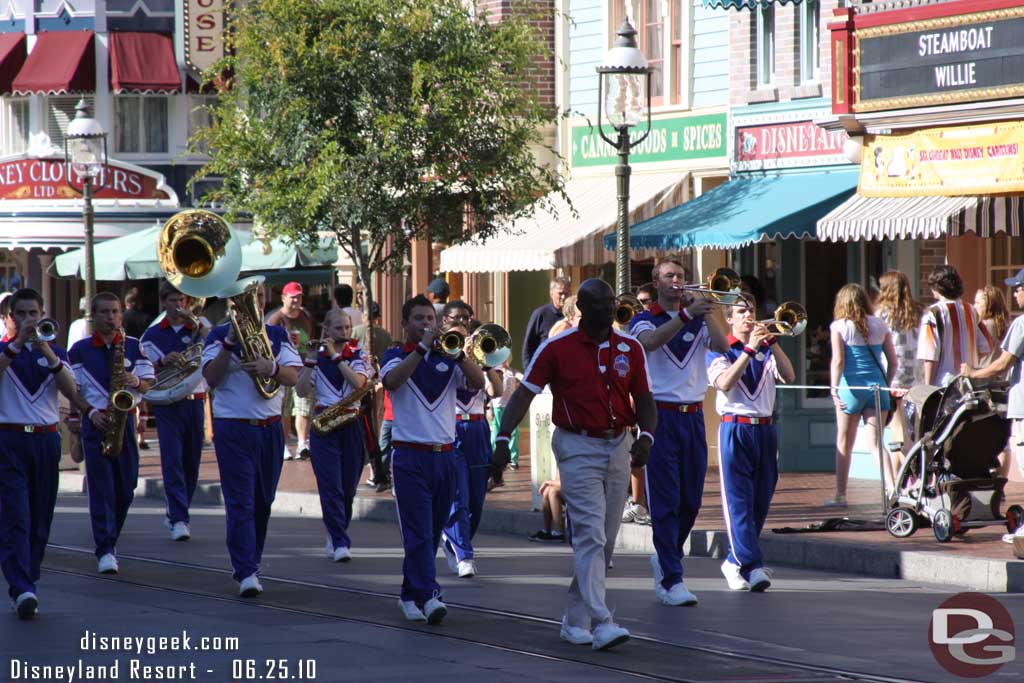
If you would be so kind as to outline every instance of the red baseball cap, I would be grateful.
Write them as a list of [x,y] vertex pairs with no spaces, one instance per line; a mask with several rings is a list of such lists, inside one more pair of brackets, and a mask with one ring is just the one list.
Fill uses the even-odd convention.
[[304,291],[300,283],[294,282],[289,282],[283,287],[282,292],[283,295],[293,296],[302,295]]

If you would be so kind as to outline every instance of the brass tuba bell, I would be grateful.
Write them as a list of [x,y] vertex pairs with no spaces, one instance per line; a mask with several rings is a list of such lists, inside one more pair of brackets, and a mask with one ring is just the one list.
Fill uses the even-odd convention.
[[184,294],[194,297],[204,297],[215,296],[233,284],[242,267],[241,241],[230,229],[226,221],[215,213],[200,209],[189,209],[177,213],[165,222],[158,238],[158,261],[168,281]]
[[481,325],[471,336],[470,355],[477,364],[487,367],[498,367],[511,355],[511,339],[509,333],[500,325],[493,323]]

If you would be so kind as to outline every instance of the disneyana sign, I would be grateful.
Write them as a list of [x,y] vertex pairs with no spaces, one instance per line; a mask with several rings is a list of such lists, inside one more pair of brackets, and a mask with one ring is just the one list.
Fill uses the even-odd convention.
[[1024,7],[1015,8],[861,29],[856,31],[859,74],[855,88],[857,112],[1024,96]]
[[[67,185],[65,160],[58,158],[9,158],[0,160],[0,200],[52,201],[81,199],[80,193]],[[110,161],[95,181],[94,198],[98,200],[110,199],[141,200],[178,203],[174,192],[165,183],[163,176],[143,168]],[[72,170],[72,184],[77,188],[82,188],[82,179]]]

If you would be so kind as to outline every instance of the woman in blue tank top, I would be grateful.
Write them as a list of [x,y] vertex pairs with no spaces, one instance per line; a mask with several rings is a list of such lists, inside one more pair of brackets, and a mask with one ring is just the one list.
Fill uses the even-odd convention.
[[[837,430],[836,453],[836,495],[825,502],[825,507],[846,507],[846,491],[852,452],[859,422],[862,418],[868,430],[873,456],[879,458],[877,431],[884,424],[891,401],[887,391],[881,394],[881,416],[876,414],[873,391],[848,388],[878,385],[887,388],[897,368],[897,360],[891,336],[885,322],[872,314],[866,291],[859,284],[848,284],[837,293],[834,309],[834,320],[830,328],[832,353],[831,368],[831,394],[836,407]],[[882,475],[889,487],[892,478],[887,459]]]

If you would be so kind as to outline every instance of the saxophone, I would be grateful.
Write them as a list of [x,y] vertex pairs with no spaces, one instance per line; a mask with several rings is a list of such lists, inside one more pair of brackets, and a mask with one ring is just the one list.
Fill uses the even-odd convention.
[[364,396],[376,387],[376,380],[367,380],[361,387],[355,390],[323,411],[312,420],[312,427],[317,434],[323,436],[331,433],[348,423],[356,419],[360,413],[360,404]]
[[137,405],[139,399],[126,387],[125,348],[125,332],[122,327],[115,332],[116,341],[113,345],[110,362],[109,395],[107,413],[111,419],[101,444],[101,455],[114,461],[120,457],[123,446],[124,436],[129,414]]
[[[256,292],[262,281],[262,277],[248,282],[242,292],[228,298],[229,312],[229,320],[240,345],[240,354],[243,362],[250,362],[260,358],[274,359],[273,349],[264,325],[262,311],[258,303]],[[281,387],[277,379],[265,378],[254,374],[252,379],[259,394],[266,399],[272,398]]]

